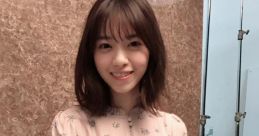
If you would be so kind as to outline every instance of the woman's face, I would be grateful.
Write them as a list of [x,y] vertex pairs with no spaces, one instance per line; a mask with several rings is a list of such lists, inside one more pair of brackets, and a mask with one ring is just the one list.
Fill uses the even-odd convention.
[[97,70],[100,75],[103,79],[109,86],[113,93],[128,93],[133,91],[137,91],[139,87],[139,83],[143,76],[147,68],[148,64],[149,56],[149,52],[146,46],[142,40],[137,36],[135,32],[131,27],[127,27],[127,25],[123,25],[127,28],[127,31],[121,31],[121,29],[107,29],[101,33],[96,43],[94,54],[94,59]]

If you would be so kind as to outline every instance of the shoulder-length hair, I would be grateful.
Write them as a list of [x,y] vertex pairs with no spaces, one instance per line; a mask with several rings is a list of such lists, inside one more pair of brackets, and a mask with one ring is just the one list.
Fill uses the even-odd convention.
[[158,107],[158,100],[160,95],[165,88],[165,77],[166,57],[164,44],[154,12],[149,4],[146,0],[97,0],[90,11],[88,16],[78,52],[75,69],[75,93],[81,108],[87,109],[93,115],[97,116],[104,115],[107,110],[107,108],[111,106],[111,95],[110,88],[101,77],[97,71],[94,60],[94,52],[96,43],[103,27],[112,27],[112,24],[107,26],[110,18],[118,15],[123,17],[122,19],[128,23],[136,33],[138,37],[142,39],[149,51],[149,60],[147,69],[140,82],[141,105],[147,110],[155,114]]

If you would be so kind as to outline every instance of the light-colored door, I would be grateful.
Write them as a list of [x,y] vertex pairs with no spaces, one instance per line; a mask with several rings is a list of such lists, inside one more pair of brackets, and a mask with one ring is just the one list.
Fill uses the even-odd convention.
[[[240,28],[240,12],[241,0],[212,0],[211,7],[210,34],[209,41],[208,63],[207,80],[206,109],[206,114],[212,117],[208,119],[205,128],[205,136],[235,136],[235,115],[237,103],[237,97],[239,57],[239,41],[237,40],[238,32]],[[254,110],[259,108],[259,107],[250,108],[252,106],[247,104],[259,103],[259,99],[253,98],[250,96],[256,96],[259,98],[259,77],[255,75],[259,67],[259,0],[244,0],[244,8],[243,29],[245,30],[249,29],[250,31],[249,35],[244,35],[243,43],[241,81],[241,112],[247,111],[247,121],[245,118],[241,125],[241,134],[244,133],[244,136],[254,136],[250,130],[250,125],[254,126],[253,123],[256,122],[256,118],[252,117],[257,111]],[[203,36],[203,57],[205,53],[207,30],[206,31],[207,22],[208,0],[204,0],[204,19],[203,29],[204,27]],[[259,122],[259,118],[257,118],[257,122]],[[259,124],[258,126],[257,131],[259,128]]]

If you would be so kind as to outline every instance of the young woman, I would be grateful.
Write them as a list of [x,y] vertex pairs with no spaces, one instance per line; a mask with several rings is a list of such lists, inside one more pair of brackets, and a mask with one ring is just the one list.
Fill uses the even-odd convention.
[[165,68],[166,62],[164,45],[158,25],[152,9],[146,0],[97,0],[90,11],[80,45],[76,62],[75,75],[75,91],[79,105],[60,112],[56,116],[53,122],[52,129],[52,136],[187,136],[187,131],[185,125],[180,118],[173,114],[160,111],[158,104],[158,99],[164,89],[165,79]]

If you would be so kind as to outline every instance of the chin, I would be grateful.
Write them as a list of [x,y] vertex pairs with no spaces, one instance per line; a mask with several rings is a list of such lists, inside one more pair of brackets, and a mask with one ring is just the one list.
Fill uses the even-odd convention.
[[112,89],[113,92],[120,94],[124,94],[128,93],[132,91],[132,89],[121,89],[117,88],[119,89]]
[[136,87],[115,87],[117,88],[112,88],[112,91],[115,93],[121,94],[125,94],[133,92],[137,90]]

